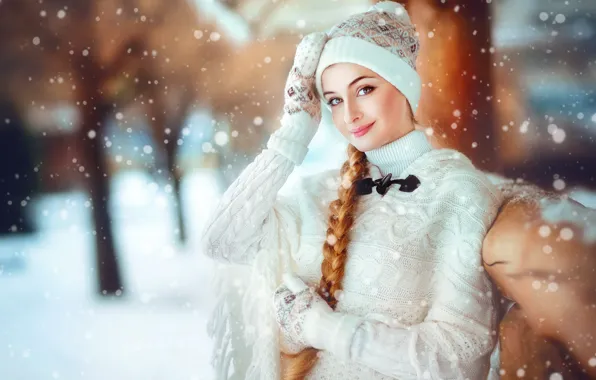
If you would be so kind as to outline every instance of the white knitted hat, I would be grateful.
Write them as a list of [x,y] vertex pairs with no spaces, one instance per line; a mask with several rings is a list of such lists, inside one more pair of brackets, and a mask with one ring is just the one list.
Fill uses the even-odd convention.
[[328,32],[329,38],[322,52],[316,72],[316,85],[321,101],[323,123],[332,123],[330,108],[325,101],[322,90],[321,77],[324,70],[335,63],[354,63],[365,67],[375,72],[397,88],[408,100],[414,114],[418,106],[421,89],[421,81],[415,66],[420,44],[416,32],[405,9],[401,4],[390,1],[383,1],[374,5],[367,12],[356,14],[336,25]]

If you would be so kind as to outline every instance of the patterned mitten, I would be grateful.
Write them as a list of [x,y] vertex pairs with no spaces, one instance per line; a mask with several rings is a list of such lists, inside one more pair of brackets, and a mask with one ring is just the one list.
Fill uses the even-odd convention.
[[317,32],[306,35],[297,47],[293,65],[288,76],[285,88],[283,112],[292,115],[303,111],[313,119],[313,122],[317,127],[320,122],[321,118],[320,100],[316,97],[315,74],[322,51],[328,39],[327,33],[322,32]]
[[274,298],[275,316],[281,331],[281,337],[282,343],[287,353],[296,353],[301,351],[311,345],[305,337],[304,332],[304,322],[309,313],[316,312],[333,312],[328,305],[318,294],[314,288],[308,286],[297,277],[285,276],[284,281],[277,289],[274,294]]
[[328,39],[327,33],[317,32],[305,36],[298,46],[292,67],[287,79],[284,91],[284,97],[283,116],[281,120],[282,127],[275,131],[267,144],[268,148],[276,150],[291,160],[297,165],[301,164],[308,150],[308,146],[318,129],[321,119],[321,104],[316,95],[315,75],[321,53]]

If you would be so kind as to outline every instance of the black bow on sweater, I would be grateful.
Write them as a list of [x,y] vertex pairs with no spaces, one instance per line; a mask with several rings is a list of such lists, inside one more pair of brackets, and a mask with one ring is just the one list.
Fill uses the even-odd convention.
[[355,181],[356,191],[357,195],[364,195],[372,193],[372,190],[376,185],[378,194],[384,195],[392,184],[400,184],[399,191],[406,192],[412,192],[418,188],[420,184],[420,180],[414,175],[408,175],[408,177],[404,179],[391,180],[392,174],[390,173],[381,179],[373,180],[371,178],[367,178]]

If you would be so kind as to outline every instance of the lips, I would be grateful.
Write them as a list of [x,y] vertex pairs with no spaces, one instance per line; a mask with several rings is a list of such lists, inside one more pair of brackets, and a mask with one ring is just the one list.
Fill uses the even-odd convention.
[[369,124],[361,127],[352,131],[350,131],[355,137],[359,137],[367,133],[369,129],[373,126],[374,122],[373,122]]

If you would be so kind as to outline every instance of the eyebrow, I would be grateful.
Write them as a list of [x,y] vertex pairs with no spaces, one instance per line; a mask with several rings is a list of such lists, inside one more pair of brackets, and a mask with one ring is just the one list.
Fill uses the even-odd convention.
[[[370,78],[370,79],[374,79],[373,77],[367,76],[360,76],[352,81],[348,86],[348,88],[355,84],[357,82],[363,79]],[[325,95],[333,93],[332,91],[328,91],[323,93],[324,97]]]

